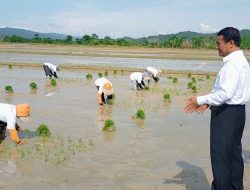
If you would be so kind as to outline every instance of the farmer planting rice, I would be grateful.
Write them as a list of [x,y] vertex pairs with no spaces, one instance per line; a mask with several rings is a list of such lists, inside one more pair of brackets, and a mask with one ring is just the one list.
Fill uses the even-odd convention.
[[159,70],[155,68],[151,67],[146,67],[146,71],[148,74],[150,78],[151,79],[152,79],[156,82],[160,81],[159,80],[159,76],[161,72],[160,68]]
[[104,77],[96,79],[95,84],[96,87],[98,91],[98,101],[99,105],[102,105],[107,102],[108,99],[112,99],[114,97],[112,96],[113,90],[112,83],[107,79]]
[[8,129],[10,136],[13,141],[18,144],[23,144],[23,142],[19,137],[17,133],[18,132],[22,130],[18,124],[17,125],[16,118],[24,119],[22,118],[28,118],[30,114],[30,108],[29,104],[20,104],[14,105],[2,103],[0,103],[0,141],[4,140],[5,136],[5,132],[7,128]]
[[134,72],[130,74],[130,79],[133,86],[133,89],[136,90],[144,89],[146,85],[145,84],[144,80],[149,80],[150,78],[146,72],[144,73],[138,72]]
[[55,72],[59,71],[58,65],[55,65],[51,63],[45,62],[43,65],[43,67],[45,72],[46,78],[48,75],[50,79],[53,75],[55,77],[53,78],[58,78],[57,73]]

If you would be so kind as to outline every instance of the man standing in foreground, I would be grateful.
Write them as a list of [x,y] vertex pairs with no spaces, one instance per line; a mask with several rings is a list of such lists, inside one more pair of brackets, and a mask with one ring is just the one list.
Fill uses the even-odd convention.
[[199,113],[203,113],[209,106],[211,110],[210,133],[210,152],[213,177],[213,181],[211,187],[212,190],[243,190],[243,182],[244,164],[242,156],[242,146],[241,141],[245,123],[245,104],[250,98],[250,72],[249,65],[244,55],[242,50],[240,50],[240,35],[238,29],[231,27],[227,27],[218,32],[217,37],[217,47],[219,55],[223,57],[223,65],[218,74],[217,75],[215,83],[211,93],[207,95],[190,98],[185,108],[185,112],[190,113],[194,112]]

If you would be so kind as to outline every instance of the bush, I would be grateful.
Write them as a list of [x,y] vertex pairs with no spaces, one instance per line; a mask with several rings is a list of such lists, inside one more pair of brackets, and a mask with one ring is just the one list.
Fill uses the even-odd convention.
[[6,86],[5,87],[5,91],[8,93],[13,93],[14,92],[12,86],[8,85]]
[[144,111],[140,109],[140,111],[139,109],[136,113],[136,118],[141,119],[145,119],[145,115]]
[[32,91],[33,90],[37,89],[37,84],[34,82],[30,83],[29,85]]
[[91,80],[93,78],[92,74],[87,74],[86,77],[86,79]]
[[51,79],[50,81],[50,85],[53,86],[57,86],[57,83],[55,79]]
[[110,119],[106,119],[108,120],[105,120],[103,129],[102,130],[107,132],[111,132],[116,130],[116,128],[115,123]]
[[43,137],[50,137],[51,135],[51,133],[48,127],[46,126],[48,125],[42,124],[36,129],[36,131],[38,136]]
[[166,101],[170,102],[171,101],[171,97],[170,94],[167,93],[163,95],[163,99]]

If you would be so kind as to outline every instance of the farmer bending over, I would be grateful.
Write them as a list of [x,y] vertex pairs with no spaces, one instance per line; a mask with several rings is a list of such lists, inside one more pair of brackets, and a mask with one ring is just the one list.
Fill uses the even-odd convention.
[[96,79],[95,84],[95,85],[98,91],[98,101],[99,105],[104,105],[102,104],[107,103],[107,99],[112,99],[113,97],[112,92],[113,94],[113,89],[112,84],[109,80],[104,77],[103,77]]

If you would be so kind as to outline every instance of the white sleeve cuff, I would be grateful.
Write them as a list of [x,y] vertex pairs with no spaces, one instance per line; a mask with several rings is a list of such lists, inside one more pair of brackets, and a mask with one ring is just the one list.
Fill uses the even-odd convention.
[[200,105],[207,104],[207,100],[206,96],[198,96],[197,99],[197,104]]

